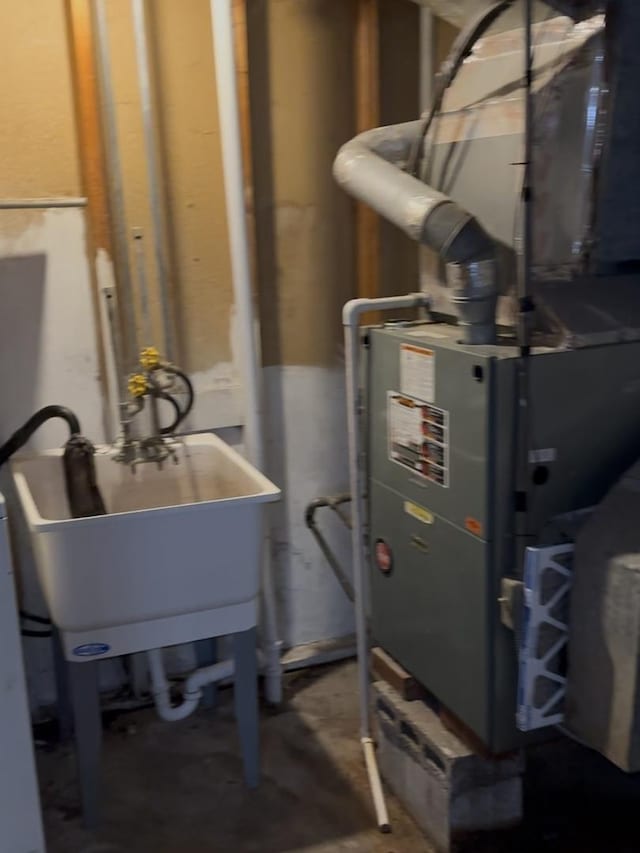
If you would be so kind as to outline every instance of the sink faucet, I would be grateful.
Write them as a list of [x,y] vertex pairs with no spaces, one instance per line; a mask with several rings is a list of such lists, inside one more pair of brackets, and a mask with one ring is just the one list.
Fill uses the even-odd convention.
[[[146,347],[140,354],[137,372],[130,375],[127,382],[128,398],[120,404],[120,434],[115,445],[116,452],[115,461],[129,466],[134,470],[139,463],[155,462],[160,469],[167,459],[178,462],[177,452],[178,444],[175,434],[177,429],[191,411],[194,400],[193,386],[185,373],[173,364],[163,360],[156,347]],[[162,427],[159,409],[159,400],[167,401],[173,408],[175,416],[171,424]],[[151,427],[147,435],[141,434],[136,419],[148,403]],[[187,402],[182,406],[175,395],[187,393]]]

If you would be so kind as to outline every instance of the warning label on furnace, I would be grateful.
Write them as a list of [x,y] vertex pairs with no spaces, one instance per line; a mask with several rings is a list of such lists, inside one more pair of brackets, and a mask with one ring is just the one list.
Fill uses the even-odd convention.
[[400,349],[400,389],[402,393],[426,402],[435,402],[435,352],[431,349],[410,344],[401,344]]
[[388,446],[390,459],[426,479],[446,488],[449,486],[449,413],[412,396],[390,390],[388,394]]

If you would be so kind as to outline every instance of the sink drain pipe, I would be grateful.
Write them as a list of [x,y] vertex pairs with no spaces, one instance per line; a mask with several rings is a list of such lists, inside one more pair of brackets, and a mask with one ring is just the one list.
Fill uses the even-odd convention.
[[359,325],[360,317],[367,311],[386,311],[429,306],[429,297],[421,292],[405,296],[371,299],[353,299],[345,305],[343,311],[343,322],[345,337],[347,410],[350,490],[352,499],[352,552],[357,650],[360,723],[360,737],[379,830],[383,832],[390,832],[389,819],[379,773],[371,730],[369,707],[369,642],[367,628],[365,578],[365,538],[366,526],[364,500],[363,454],[360,417],[361,406],[359,357],[361,347]]
[[172,722],[184,719],[195,711],[201,699],[203,688],[234,675],[234,660],[227,660],[195,670],[186,679],[183,691],[183,698],[180,704],[174,706],[171,701],[170,684],[166,676],[161,649],[155,649],[147,651],[153,698],[156,710],[161,719]]

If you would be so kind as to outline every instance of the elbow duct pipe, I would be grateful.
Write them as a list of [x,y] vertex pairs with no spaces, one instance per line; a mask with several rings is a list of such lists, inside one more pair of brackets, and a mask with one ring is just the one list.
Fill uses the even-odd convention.
[[377,211],[380,215],[400,228],[412,239],[437,252],[447,266],[448,281],[455,291],[454,301],[458,308],[467,344],[491,344],[495,338],[495,314],[498,294],[494,242],[475,217],[451,199],[403,170],[422,127],[422,121],[417,121],[366,131],[344,145],[336,157],[333,170],[336,180],[348,193]]

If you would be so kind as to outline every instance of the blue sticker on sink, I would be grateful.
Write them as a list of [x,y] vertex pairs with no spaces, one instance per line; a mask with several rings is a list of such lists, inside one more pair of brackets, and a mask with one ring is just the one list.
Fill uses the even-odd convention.
[[110,651],[110,646],[103,643],[89,643],[78,646],[73,649],[73,654],[77,656],[97,656],[105,654]]

